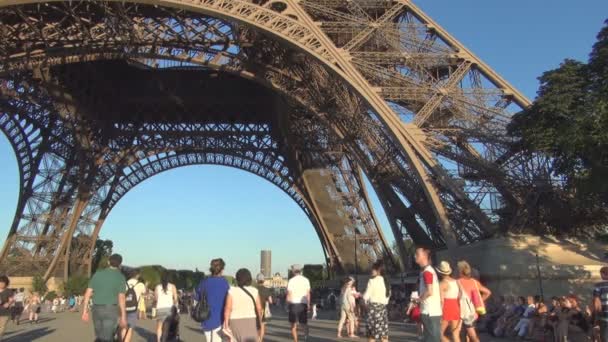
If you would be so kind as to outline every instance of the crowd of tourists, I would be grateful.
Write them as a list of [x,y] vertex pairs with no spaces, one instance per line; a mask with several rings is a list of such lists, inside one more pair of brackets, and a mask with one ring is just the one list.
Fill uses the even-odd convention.
[[472,342],[481,341],[477,332],[484,332],[492,336],[500,338],[536,341],[575,342],[608,342],[608,267],[603,267],[600,272],[603,282],[596,284],[591,305],[583,305],[575,294],[551,298],[551,303],[545,303],[540,295],[520,297],[504,296],[492,297],[492,292],[473,277],[472,269],[468,262],[460,260],[457,264],[457,276],[448,261],[441,261],[436,268],[432,266],[430,249],[417,247],[415,254],[416,262],[421,269],[418,291],[413,291],[407,313],[412,321],[416,323],[421,340],[429,342],[446,341],[460,342],[463,337]]
[[221,258],[210,260],[210,275],[201,281],[191,293],[181,291],[164,275],[153,291],[148,291],[137,270],[128,271],[127,278],[120,269],[122,257],[116,253],[109,258],[110,268],[98,270],[91,279],[84,295],[45,299],[35,292],[26,297],[24,289],[10,290],[7,276],[0,276],[0,341],[9,319],[18,324],[20,317],[25,313],[31,323],[37,322],[43,306],[48,305],[48,312],[75,311],[81,306],[83,322],[93,321],[96,341],[120,341],[130,342],[138,320],[147,319],[148,303],[153,303],[152,316],[156,321],[156,341],[179,341],[180,314],[189,313],[200,325],[207,342],[257,342],[265,340],[266,325],[272,318],[271,304],[284,304],[287,311],[293,341],[308,340],[308,317],[316,318],[317,305],[338,312],[337,339],[367,337],[368,341],[388,341],[390,310],[406,305],[405,313],[416,324],[420,340],[429,342],[462,341],[480,342],[479,332],[498,338],[561,342],[574,341],[608,342],[608,266],[601,269],[602,282],[596,285],[591,305],[585,305],[574,295],[552,298],[549,304],[540,296],[513,297],[509,296],[496,296],[477,279],[470,264],[463,260],[457,262],[455,272],[448,261],[441,261],[434,268],[429,248],[417,247],[415,253],[415,261],[421,267],[417,289],[411,292],[408,304],[405,289],[392,289],[381,261],[372,265],[371,276],[363,293],[357,291],[355,278],[349,277],[343,278],[340,291],[326,290],[316,293],[314,301],[309,280],[302,275],[302,267],[296,264],[291,267],[292,274],[284,294],[277,295],[264,285],[265,277],[260,273],[255,279],[247,268],[238,269],[235,276],[235,285],[231,286],[224,276],[225,263]]

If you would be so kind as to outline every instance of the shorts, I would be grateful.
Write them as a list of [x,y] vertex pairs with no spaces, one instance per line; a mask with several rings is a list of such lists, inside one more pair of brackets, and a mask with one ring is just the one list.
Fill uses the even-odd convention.
[[127,323],[130,328],[131,326],[131,328],[136,326],[136,323],[138,319],[138,315],[137,311],[133,312],[127,312]]
[[308,306],[305,304],[289,304],[288,307],[289,322],[293,324],[297,322],[301,324],[306,325],[308,321]]
[[157,308],[156,311],[156,317],[154,317],[158,320],[164,321],[167,317],[171,316],[171,308]]

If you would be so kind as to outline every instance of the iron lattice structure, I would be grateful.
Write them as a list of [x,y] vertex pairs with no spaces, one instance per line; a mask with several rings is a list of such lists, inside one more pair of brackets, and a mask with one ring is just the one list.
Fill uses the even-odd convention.
[[[45,278],[89,271],[95,240],[113,206],[135,185],[161,172],[186,165],[211,164],[235,167],[261,176],[287,193],[307,214],[319,237],[328,262],[334,269],[346,271],[355,265],[355,245],[363,266],[376,259],[393,255],[373,210],[364,184],[366,176],[379,197],[398,243],[407,238],[439,248],[449,248],[483,239],[500,230],[524,224],[529,201],[525,190],[547,177],[542,159],[526,159],[514,152],[505,128],[512,114],[529,105],[528,100],[408,0],[166,0],[76,1],[1,0],[0,5],[0,127],[14,147],[20,168],[21,184],[16,215],[0,257],[0,269],[12,275],[45,274]],[[404,243],[397,244],[405,256]]]

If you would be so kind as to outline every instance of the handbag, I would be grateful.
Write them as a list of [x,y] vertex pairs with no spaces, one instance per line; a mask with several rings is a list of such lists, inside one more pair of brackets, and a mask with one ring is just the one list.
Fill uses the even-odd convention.
[[462,287],[459,280],[457,281],[459,289],[459,293],[458,297],[459,301],[460,311],[462,321],[467,325],[472,325],[476,319],[476,311],[474,306],[470,298],[465,292]]
[[243,286],[239,286],[252,300],[253,301],[254,309],[256,317],[256,326],[259,331],[261,328],[261,322],[257,308],[256,301],[249,291],[247,291]]
[[193,310],[191,310],[190,314],[193,320],[200,323],[205,321],[209,319],[210,315],[210,308],[208,303],[207,296],[204,286],[201,286],[200,297]]
[[267,321],[268,320],[271,318],[272,318],[272,313],[270,309],[270,306],[268,302],[266,302],[264,312],[264,317]]
[[473,279],[472,279],[474,283],[476,290],[477,300],[475,304],[475,309],[478,315],[484,315],[486,314],[486,310],[484,302],[479,289],[477,280]]

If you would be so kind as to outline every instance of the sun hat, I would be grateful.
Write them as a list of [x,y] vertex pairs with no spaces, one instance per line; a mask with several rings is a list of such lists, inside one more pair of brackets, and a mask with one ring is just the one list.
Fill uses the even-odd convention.
[[265,277],[263,273],[258,273],[260,274],[257,274],[256,280],[259,282],[261,282],[265,281],[266,278]]
[[298,264],[295,264],[291,266],[291,271],[294,272],[298,272],[302,270],[302,266]]
[[443,275],[449,275],[453,272],[452,271],[450,264],[446,261],[441,261],[439,265],[436,269],[437,272]]

